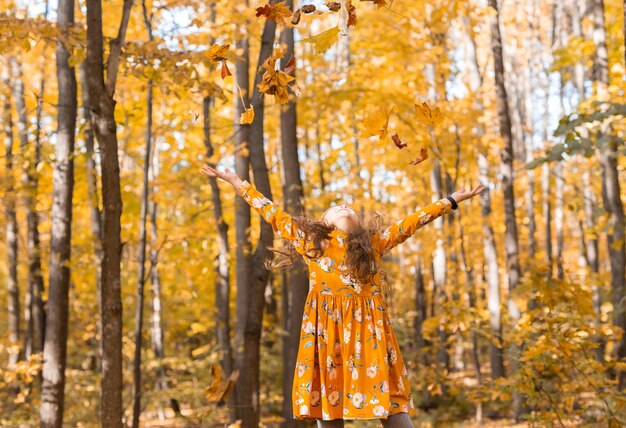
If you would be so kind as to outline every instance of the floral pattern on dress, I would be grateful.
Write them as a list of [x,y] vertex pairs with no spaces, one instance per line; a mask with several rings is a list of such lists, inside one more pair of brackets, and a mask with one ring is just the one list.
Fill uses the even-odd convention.
[[[402,412],[415,413],[407,372],[380,288],[380,273],[375,274],[369,284],[359,284],[349,273],[345,264],[347,234],[339,229],[332,230],[330,239],[322,241],[323,253],[313,260],[305,256],[312,247],[291,217],[245,180],[237,189],[239,195],[267,221],[279,236],[290,241],[298,253],[303,255],[309,269],[309,290],[305,303],[292,391],[293,414],[296,419],[361,419],[386,418],[391,414]],[[451,210],[451,204],[445,197],[397,221],[372,238],[372,246],[380,257],[410,237],[418,229]]]

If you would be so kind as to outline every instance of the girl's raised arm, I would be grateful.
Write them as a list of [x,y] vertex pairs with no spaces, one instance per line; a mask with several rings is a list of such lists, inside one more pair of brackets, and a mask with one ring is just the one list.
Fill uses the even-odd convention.
[[446,198],[442,198],[419,210],[413,213],[408,215],[387,227],[378,236],[378,241],[376,244],[380,253],[384,254],[388,252],[393,248],[407,239],[411,236],[419,229],[442,215],[449,213],[452,209],[452,202]]
[[290,241],[298,253],[305,254],[309,246],[305,241],[303,232],[297,228],[297,224],[293,221],[291,216],[285,212],[278,206],[256,189],[254,185],[245,180],[242,181],[236,174],[232,173],[227,169],[223,172],[218,171],[211,167],[207,166],[202,169],[201,172],[212,177],[218,177],[230,183],[235,187],[237,194],[243,198],[252,208],[258,212],[265,221],[271,225],[275,233],[284,238]]
[[381,254],[383,254],[389,251],[398,244],[402,243],[411,236],[419,229],[442,215],[449,213],[453,209],[457,208],[457,203],[475,196],[487,188],[482,185],[478,185],[473,190],[467,191],[464,188],[444,198],[438,200],[412,214],[407,216],[386,228],[372,241]]

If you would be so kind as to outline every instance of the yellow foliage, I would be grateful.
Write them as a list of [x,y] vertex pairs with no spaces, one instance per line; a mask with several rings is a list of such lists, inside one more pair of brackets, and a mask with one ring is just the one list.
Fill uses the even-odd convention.
[[302,39],[302,41],[307,42],[314,44],[315,53],[322,54],[325,52],[333,45],[338,41],[338,35],[340,32],[339,26],[335,26],[335,27],[313,36]]

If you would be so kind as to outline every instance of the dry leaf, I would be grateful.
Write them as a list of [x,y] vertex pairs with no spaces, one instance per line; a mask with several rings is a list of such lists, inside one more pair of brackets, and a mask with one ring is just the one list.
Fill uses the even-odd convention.
[[285,5],[285,2],[281,2],[277,3],[269,3],[262,7],[256,8],[256,17],[264,16],[268,19],[272,20],[280,24],[285,24],[284,19],[290,17],[292,14],[290,8]]
[[283,71],[287,74],[293,76],[295,75],[296,63],[296,61],[294,56],[292,56],[288,63],[285,66]]
[[402,142],[399,137],[397,133],[391,137],[395,145],[400,149],[407,147],[407,143]]
[[327,2],[326,5],[330,11],[335,12],[339,11],[341,7],[341,3],[339,2]]
[[211,385],[205,389],[205,396],[209,402],[222,402],[226,400],[233,388],[235,383],[239,377],[239,371],[236,370],[231,373],[228,379],[224,380],[221,366],[217,364],[213,364],[211,367],[213,378]]
[[439,108],[432,109],[425,101],[420,104],[415,104],[417,116],[421,122],[433,125],[440,123],[444,119]]
[[428,154],[427,150],[425,148],[421,148],[420,153],[420,157],[416,158],[413,162],[412,160],[411,163],[412,165],[416,165],[422,162],[428,158],[429,157]]
[[222,79],[223,79],[228,76],[232,76],[232,74],[229,69],[225,60],[222,61],[221,75]]
[[260,68],[266,70],[263,76],[260,84],[258,84],[259,91],[265,94],[274,95],[277,100],[281,103],[287,103],[289,99],[288,83],[292,82],[295,78],[281,70],[276,70],[276,61],[284,56],[286,48],[280,47],[275,49],[271,56],[270,56]]
[[306,14],[312,13],[312,12],[316,11],[316,6],[312,4],[307,4],[309,5],[303,5],[301,8],[302,12]]
[[377,135],[382,140],[386,137],[388,133],[387,129],[390,116],[394,107],[393,106],[389,109],[383,107],[372,113],[368,113],[362,123],[364,130],[363,136],[367,137]]
[[348,12],[348,16],[347,25],[348,27],[353,26],[355,26],[357,22],[356,7],[353,5],[351,0],[347,0],[346,4],[346,8]]
[[254,109],[252,105],[251,105],[249,109],[247,109],[241,114],[240,119],[240,124],[250,124],[253,122],[254,118]]
[[322,53],[322,54],[338,41],[338,35],[340,31],[339,27],[337,26],[316,35],[303,39],[303,41],[315,44],[315,52],[319,54]]

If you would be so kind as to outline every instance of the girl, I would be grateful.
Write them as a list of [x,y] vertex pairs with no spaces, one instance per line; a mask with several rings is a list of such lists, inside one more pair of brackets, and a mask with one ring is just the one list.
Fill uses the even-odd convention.
[[[232,184],[239,195],[267,221],[279,235],[289,241],[289,259],[293,260],[293,254],[303,256],[309,270],[309,290],[305,304],[292,392],[294,419],[316,419],[319,428],[341,428],[345,419],[380,419],[385,428],[401,428],[414,427],[410,417],[414,412],[408,376],[392,326],[381,283],[381,259],[383,255],[412,235],[416,230],[456,208],[457,203],[477,195],[486,188],[481,185],[470,191],[462,189],[423,208],[386,227],[381,224],[381,216],[376,214],[368,219],[361,219],[351,206],[344,204],[329,207],[317,222],[302,216],[292,217],[268,199],[247,181],[243,181],[228,169],[222,172],[206,165],[201,171],[205,175],[222,179]],[[275,267],[289,265],[283,261]]]

